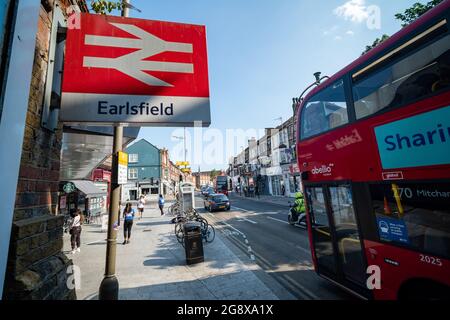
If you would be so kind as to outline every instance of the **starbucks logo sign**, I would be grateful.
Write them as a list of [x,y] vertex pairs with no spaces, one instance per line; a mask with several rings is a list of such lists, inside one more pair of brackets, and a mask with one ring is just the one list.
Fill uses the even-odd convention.
[[70,182],[68,183],[66,183],[63,187],[64,192],[67,193],[71,193],[75,191],[75,189],[76,189],[74,184]]

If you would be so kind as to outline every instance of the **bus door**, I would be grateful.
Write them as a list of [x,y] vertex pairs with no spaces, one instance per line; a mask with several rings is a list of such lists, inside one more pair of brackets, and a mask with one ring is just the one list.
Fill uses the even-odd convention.
[[312,226],[313,243],[318,266],[318,272],[340,282],[346,281],[365,287],[367,278],[366,271],[366,263],[363,254],[362,246],[359,235],[358,227],[353,204],[353,198],[350,184],[343,184],[339,185],[325,185],[318,187],[306,188],[306,192]]

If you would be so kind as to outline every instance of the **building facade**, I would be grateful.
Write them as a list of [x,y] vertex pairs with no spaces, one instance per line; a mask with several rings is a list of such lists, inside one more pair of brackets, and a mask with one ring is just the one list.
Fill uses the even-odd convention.
[[243,150],[237,155],[229,159],[228,174],[231,176],[234,186],[239,186],[243,189],[250,186],[258,186],[259,193],[262,195],[269,195],[283,197],[294,197],[295,193],[301,190],[300,172],[297,163],[295,151],[296,150],[295,125],[295,119],[291,118],[278,127],[266,129],[265,135],[258,140],[252,139],[248,141],[248,147]]
[[142,139],[126,148],[125,152],[128,154],[128,183],[122,186],[122,201],[133,200],[138,200],[141,195],[157,195],[161,193],[161,176],[162,171],[161,152],[158,148],[146,140]]

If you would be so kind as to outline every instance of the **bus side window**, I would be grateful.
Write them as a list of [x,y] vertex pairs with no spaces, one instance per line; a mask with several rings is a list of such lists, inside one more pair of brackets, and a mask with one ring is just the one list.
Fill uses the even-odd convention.
[[311,98],[305,105],[304,110],[302,113],[301,126],[302,140],[348,123],[347,105],[344,88],[344,84],[343,80],[338,80],[333,84],[324,89]]

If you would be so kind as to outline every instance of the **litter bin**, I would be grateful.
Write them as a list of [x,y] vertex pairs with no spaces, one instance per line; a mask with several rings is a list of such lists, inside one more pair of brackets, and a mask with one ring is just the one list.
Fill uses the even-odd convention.
[[189,222],[184,225],[184,236],[186,259],[187,265],[190,265],[199,263],[204,262],[203,244],[202,240],[201,229],[201,224],[197,222]]

